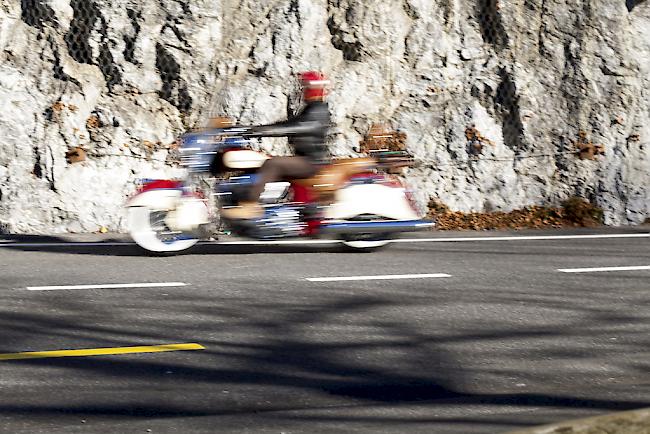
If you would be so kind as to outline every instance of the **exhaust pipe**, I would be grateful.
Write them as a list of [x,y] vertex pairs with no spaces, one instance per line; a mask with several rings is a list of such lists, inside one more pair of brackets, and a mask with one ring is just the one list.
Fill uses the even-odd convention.
[[350,222],[352,221],[333,223],[329,223],[322,226],[320,230],[327,233],[346,234],[389,233],[406,232],[428,230],[435,227],[435,223],[431,221],[421,220],[413,220],[401,221],[398,220],[394,221],[368,221]]

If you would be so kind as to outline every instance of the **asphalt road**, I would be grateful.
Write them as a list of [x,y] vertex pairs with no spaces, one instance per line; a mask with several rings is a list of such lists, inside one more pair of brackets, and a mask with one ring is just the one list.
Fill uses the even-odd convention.
[[[345,253],[336,245],[201,245],[191,254],[172,257],[147,257],[136,247],[104,236],[98,244],[71,243],[71,238],[6,236],[0,243],[0,356],[13,353],[197,343],[203,350],[12,360],[0,360],[0,433],[194,432],[309,433],[315,432],[410,433],[498,433],[562,420],[650,406],[650,226],[622,229],[496,233],[430,233],[371,254]],[[76,288],[47,290],[41,287],[156,283],[140,288]],[[631,269],[562,272],[557,270],[602,267],[639,267]],[[306,280],[339,277],[362,279],[386,275],[385,280]],[[603,237],[552,238],[571,234],[599,234]],[[529,235],[549,239],[524,239]]]

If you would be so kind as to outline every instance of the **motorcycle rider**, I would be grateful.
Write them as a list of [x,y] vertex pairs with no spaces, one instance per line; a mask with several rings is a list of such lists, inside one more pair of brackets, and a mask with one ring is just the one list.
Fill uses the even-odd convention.
[[267,183],[290,179],[301,179],[313,177],[320,170],[321,166],[330,163],[331,157],[325,142],[327,131],[330,124],[330,117],[328,105],[326,101],[327,86],[329,82],[323,73],[315,71],[309,71],[300,74],[300,78],[305,106],[298,114],[285,121],[268,125],[253,127],[243,135],[250,137],[289,137],[289,143],[295,151],[295,156],[274,157],[266,161],[257,173],[256,181],[251,190],[247,201],[240,202],[240,206],[222,210],[222,216],[230,219],[243,220],[261,218],[265,212],[259,203],[259,199],[264,190]]

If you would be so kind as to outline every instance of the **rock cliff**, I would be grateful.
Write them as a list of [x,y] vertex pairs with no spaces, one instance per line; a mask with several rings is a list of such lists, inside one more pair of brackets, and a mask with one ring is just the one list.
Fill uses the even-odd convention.
[[[297,108],[295,73],[308,69],[321,69],[333,79],[330,99],[334,124],[331,133],[332,148],[337,155],[352,155],[371,123],[388,121],[405,132],[419,166],[408,170],[404,177],[417,191],[422,204],[432,197],[459,211],[511,210],[528,205],[553,205],[578,194],[605,209],[606,224],[637,224],[650,217],[650,1],[631,0],[329,0],[0,0],[0,224],[5,231],[36,232],[95,231],[102,225],[113,231],[125,229],[121,207],[138,178],[179,175],[180,169],[171,164],[170,149],[177,134],[202,124],[210,114],[226,114],[245,124],[275,122]],[[283,140],[268,140],[261,145],[280,154],[288,151]],[[577,152],[590,157],[595,149],[605,154],[582,159]]]

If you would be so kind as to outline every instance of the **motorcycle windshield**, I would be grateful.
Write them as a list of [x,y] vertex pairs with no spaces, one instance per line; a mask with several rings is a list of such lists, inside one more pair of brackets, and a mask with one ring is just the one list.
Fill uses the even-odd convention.
[[228,137],[224,136],[224,130],[211,130],[208,132],[195,132],[183,134],[179,139],[180,143],[179,150],[181,157],[181,165],[193,171],[209,171],[211,165],[215,155],[227,149],[238,149],[248,146],[248,140],[238,137]]

